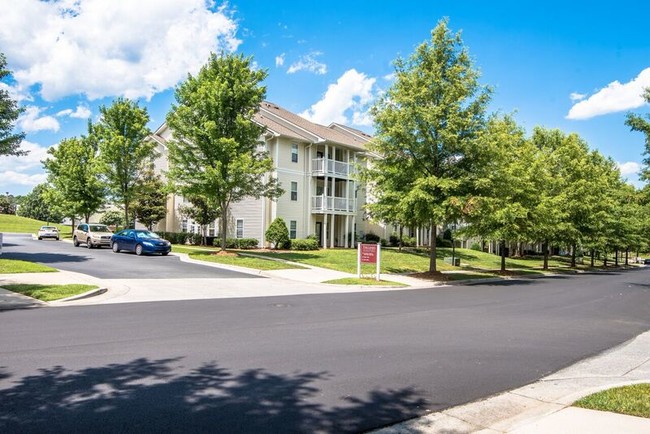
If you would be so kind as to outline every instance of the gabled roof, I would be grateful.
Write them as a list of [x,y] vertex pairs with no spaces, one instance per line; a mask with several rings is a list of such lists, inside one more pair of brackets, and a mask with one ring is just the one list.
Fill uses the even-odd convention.
[[[325,143],[350,147],[359,150],[366,150],[365,146],[372,137],[362,131],[333,122],[329,127],[314,123],[273,103],[265,101],[260,106],[260,110],[255,114],[254,121],[267,127],[267,131],[276,136],[282,136],[301,141],[312,143]],[[152,134],[152,138],[161,144],[166,145],[166,140],[160,135],[169,128],[164,123]]]
[[329,142],[335,145],[337,144],[354,148],[360,150],[365,150],[365,145],[372,137],[358,130],[348,127],[344,127],[339,124],[332,124],[328,127],[314,123],[273,103],[265,101],[261,105],[256,120],[265,125],[271,130],[275,130],[274,126],[279,124],[290,130],[290,134],[279,134],[303,139],[314,143]]

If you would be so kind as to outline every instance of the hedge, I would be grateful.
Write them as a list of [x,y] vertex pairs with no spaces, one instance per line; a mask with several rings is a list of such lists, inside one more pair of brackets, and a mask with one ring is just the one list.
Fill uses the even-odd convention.
[[[252,238],[227,238],[226,243],[226,248],[235,249],[253,249],[258,247],[259,243],[258,239]],[[214,246],[220,246],[221,239],[214,239]]]
[[319,250],[318,243],[315,239],[306,238],[308,239],[295,239],[291,240],[291,250],[305,251],[308,250]]

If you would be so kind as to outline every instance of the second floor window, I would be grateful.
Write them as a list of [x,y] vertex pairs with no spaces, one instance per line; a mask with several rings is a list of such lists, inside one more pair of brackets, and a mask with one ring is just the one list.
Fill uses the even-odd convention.
[[298,145],[296,144],[292,144],[291,149],[291,160],[293,163],[297,163],[298,161]]
[[292,201],[297,201],[298,199],[298,183],[296,182],[291,182],[291,193],[290,191]]

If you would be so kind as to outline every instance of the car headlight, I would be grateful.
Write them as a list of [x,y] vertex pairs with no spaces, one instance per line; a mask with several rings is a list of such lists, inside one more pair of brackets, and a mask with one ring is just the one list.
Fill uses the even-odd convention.
[[153,247],[153,243],[152,243],[148,241],[145,241],[141,244],[151,247]]

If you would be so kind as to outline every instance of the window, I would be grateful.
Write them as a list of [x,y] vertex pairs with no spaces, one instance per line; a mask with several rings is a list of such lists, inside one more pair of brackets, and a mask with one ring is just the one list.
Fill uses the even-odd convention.
[[243,232],[244,220],[242,219],[237,219],[236,222],[236,238],[240,239],[243,238]]
[[297,163],[298,161],[298,145],[296,144],[292,144],[291,147],[291,160],[293,163]]
[[183,218],[181,222],[181,232],[187,232],[188,226],[188,222],[187,218]]
[[297,201],[298,199],[298,183],[296,182],[291,182],[291,200],[293,201]]
[[297,225],[297,221],[294,220],[290,220],[290,239],[296,239]]

